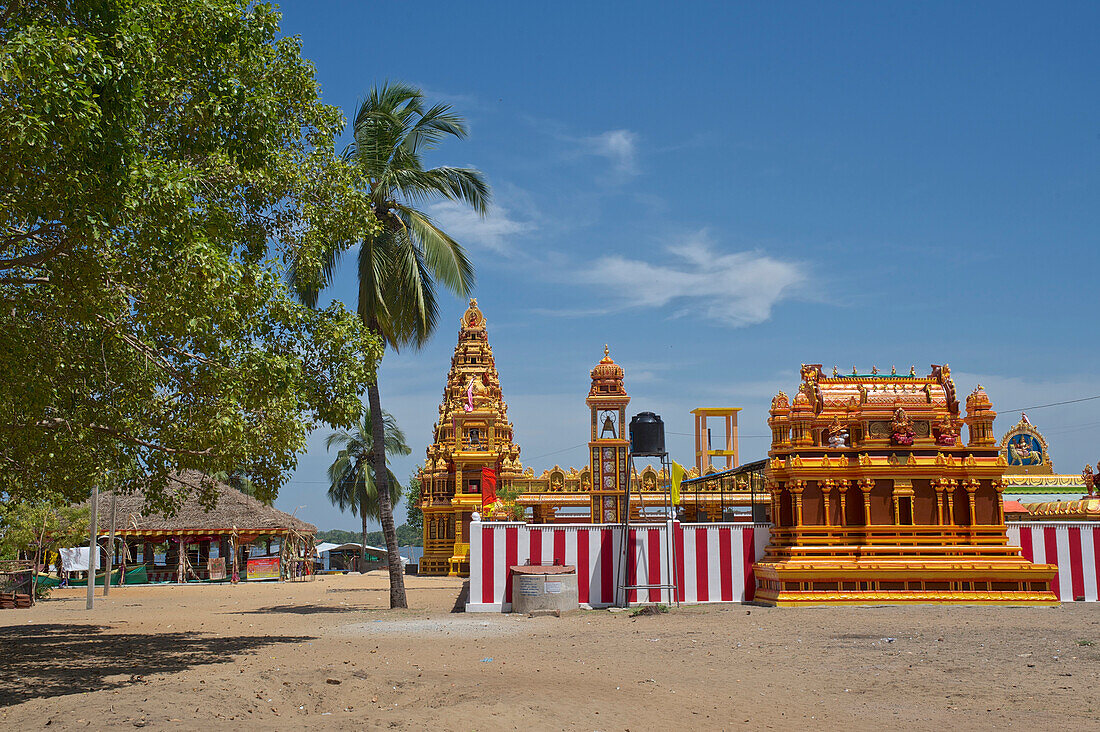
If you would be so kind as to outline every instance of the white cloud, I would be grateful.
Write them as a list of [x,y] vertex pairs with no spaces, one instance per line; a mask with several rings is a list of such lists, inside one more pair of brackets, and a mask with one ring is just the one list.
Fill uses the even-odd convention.
[[723,253],[716,251],[705,229],[682,244],[667,249],[675,260],[667,265],[617,256],[604,257],[578,275],[580,280],[605,287],[624,307],[655,308],[674,307],[673,315],[698,314],[732,327],[748,326],[768,320],[775,304],[791,295],[807,278],[802,263],[781,261],[758,251]]
[[608,131],[598,135],[585,138],[582,141],[587,151],[591,154],[604,157],[611,161],[615,173],[622,177],[630,177],[638,174],[637,159],[637,134],[629,130],[622,129]]
[[534,229],[534,223],[513,220],[508,209],[498,205],[491,208],[487,215],[483,217],[468,206],[454,201],[446,200],[429,206],[429,214],[439,227],[464,246],[478,246],[500,254],[508,254],[511,249],[511,239]]

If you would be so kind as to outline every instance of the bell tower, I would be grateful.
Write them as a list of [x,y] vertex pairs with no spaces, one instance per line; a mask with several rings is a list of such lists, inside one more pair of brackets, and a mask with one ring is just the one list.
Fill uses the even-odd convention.
[[591,426],[589,448],[592,479],[591,506],[591,519],[593,523],[616,523],[621,521],[627,510],[625,498],[629,477],[628,457],[629,441],[625,432],[626,408],[630,401],[623,384],[624,370],[611,359],[606,344],[604,357],[591,371],[591,387],[586,402],[591,412]]

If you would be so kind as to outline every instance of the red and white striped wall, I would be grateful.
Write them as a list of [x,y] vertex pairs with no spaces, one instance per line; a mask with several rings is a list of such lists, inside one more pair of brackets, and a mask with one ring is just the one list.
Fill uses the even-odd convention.
[[[618,581],[625,571],[622,555],[623,528],[620,524],[530,525],[519,523],[488,522],[471,524],[469,612],[508,612],[511,607],[511,578],[507,567],[526,564],[567,565],[577,566],[579,601],[599,608],[615,604],[615,590],[622,585],[648,585],[669,584],[668,524],[631,525],[627,539],[631,554],[628,582]],[[751,600],[756,589],[752,565],[762,555],[769,538],[769,525],[736,523],[676,524],[673,530],[677,594],[681,603],[740,602]],[[668,589],[649,588],[629,591],[630,603],[673,602]]]
[[[668,526],[664,524],[631,525],[627,539],[633,556],[628,583],[618,581],[623,571],[620,549],[624,531],[620,524],[530,525],[519,523],[471,523],[470,595],[466,610],[472,612],[508,612],[511,608],[511,576],[506,568],[527,563],[577,566],[579,601],[601,608],[615,603],[615,588],[621,585],[668,584]],[[721,523],[675,524],[673,530],[677,595],[681,603],[745,602],[753,600],[755,588],[753,564],[762,557],[769,538],[770,524]],[[1060,568],[1052,587],[1061,601],[1100,601],[1100,524],[1057,522],[1008,523],[1009,544],[1021,547],[1024,558],[1037,563],[1054,563]],[[630,590],[630,603],[671,602],[669,590],[655,589]]]
[[1024,558],[1035,563],[1057,564],[1059,570],[1051,588],[1062,602],[1081,600],[1095,602],[1099,600],[1098,591],[1100,584],[1100,523],[1045,522],[1008,523],[1009,544],[1021,547]]

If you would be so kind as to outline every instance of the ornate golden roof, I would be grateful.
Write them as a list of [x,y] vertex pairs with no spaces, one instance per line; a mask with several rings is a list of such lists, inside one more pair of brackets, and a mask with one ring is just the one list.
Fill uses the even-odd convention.
[[616,397],[628,397],[624,385],[624,369],[614,362],[609,355],[609,347],[605,345],[603,359],[590,371],[591,383],[589,398]]
[[876,367],[869,373],[839,374],[835,368],[833,376],[826,376],[820,364],[804,364],[801,369],[802,382],[792,401],[782,391],[772,399],[771,411],[772,417],[782,417],[788,411],[814,414],[814,423],[829,424],[837,415],[841,420],[872,416],[888,418],[900,407],[912,418],[939,419],[949,415],[957,415],[959,406],[954,397],[954,385],[950,378],[950,368],[933,365],[930,375],[918,377],[911,368],[909,375],[892,374],[879,374]]
[[1093,498],[1080,500],[1028,503],[1023,504],[1029,511],[1030,517],[1039,518],[1076,519],[1094,521],[1100,521],[1100,499]]

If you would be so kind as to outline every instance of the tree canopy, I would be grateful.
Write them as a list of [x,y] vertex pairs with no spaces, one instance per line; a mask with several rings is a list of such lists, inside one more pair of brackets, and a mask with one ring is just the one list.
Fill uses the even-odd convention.
[[26,551],[32,553],[37,561],[43,561],[46,552],[77,544],[88,536],[88,507],[65,504],[56,504],[44,501],[0,504],[0,559],[15,558],[19,552]]
[[[0,494],[19,499],[47,496],[83,499],[92,480],[142,487],[151,503],[169,508],[180,498],[168,476],[189,467],[210,474],[244,470],[260,498],[274,497],[312,428],[322,423],[349,427],[359,413],[362,392],[381,355],[380,340],[338,302],[320,311],[301,306],[283,283],[291,251],[298,283],[323,282],[323,263],[380,228],[354,171],[333,149],[344,122],[339,110],[321,103],[313,66],[301,57],[299,41],[279,34],[279,15],[268,5],[232,0],[29,0],[0,8],[0,288]],[[202,497],[213,500],[212,483]]]

